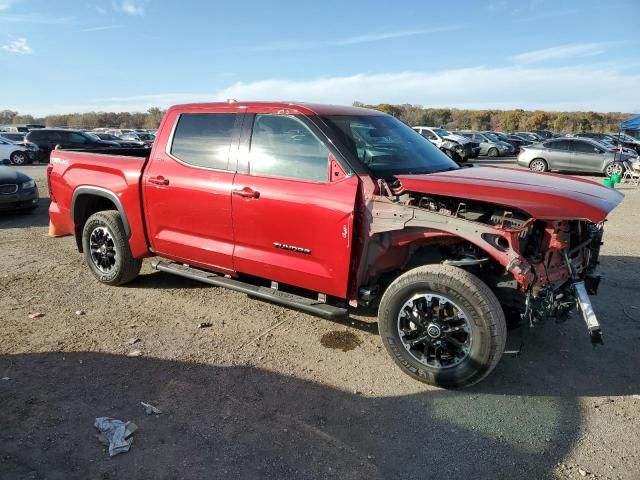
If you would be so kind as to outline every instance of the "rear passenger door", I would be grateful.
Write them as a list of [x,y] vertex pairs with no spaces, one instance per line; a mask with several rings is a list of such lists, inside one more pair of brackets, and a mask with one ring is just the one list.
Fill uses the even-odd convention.
[[234,180],[232,195],[233,220],[235,236],[234,267],[237,271],[339,297],[346,299],[352,242],[354,204],[359,181],[356,175],[347,175],[347,169],[340,164],[322,135],[304,116],[284,114],[258,114],[246,116],[238,172]]
[[604,151],[592,143],[588,141],[577,139],[571,140],[571,149],[573,169],[578,171],[593,172],[601,172],[603,168],[604,158]]
[[548,151],[545,159],[547,162],[550,169],[559,170],[573,170],[574,168],[572,156],[570,150],[570,140],[567,139],[563,140],[546,141],[543,145]]
[[242,115],[230,110],[216,113],[170,113],[163,127],[162,138],[167,140],[165,150],[155,149],[142,178],[144,206],[148,235],[153,251],[159,255],[193,265],[226,273],[232,272],[233,232],[231,213],[231,189],[236,168],[236,154]]

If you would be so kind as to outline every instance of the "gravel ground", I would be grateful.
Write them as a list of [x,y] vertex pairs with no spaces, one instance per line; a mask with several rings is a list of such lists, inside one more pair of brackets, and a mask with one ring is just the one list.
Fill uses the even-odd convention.
[[[637,241],[640,236],[640,191],[622,186],[626,198],[607,223],[600,269],[608,275],[594,303],[604,328],[605,345],[593,350],[577,315],[565,323],[520,328],[510,332],[506,354],[492,375],[479,385],[458,392],[423,386],[400,372],[382,348],[373,317],[360,317],[338,324],[153,270],[146,260],[140,278],[124,288],[99,285],[84,264],[72,238],[48,238],[47,200],[35,214],[0,216],[0,479],[343,478],[481,478],[585,478],[640,479],[640,264]],[[95,437],[94,418],[102,415],[131,421],[139,426],[130,452],[111,458]],[[46,196],[45,166],[21,168],[35,179]],[[155,405],[164,413],[147,417],[140,401]],[[28,318],[33,311],[45,314],[40,318]],[[212,324],[210,328],[197,328],[202,321]]]

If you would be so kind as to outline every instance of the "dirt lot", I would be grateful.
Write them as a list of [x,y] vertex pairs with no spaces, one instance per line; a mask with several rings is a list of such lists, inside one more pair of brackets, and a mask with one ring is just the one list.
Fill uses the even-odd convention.
[[[605,346],[592,349],[581,320],[575,315],[569,322],[511,331],[506,354],[492,375],[478,386],[460,391],[445,391],[420,384],[399,372],[381,346],[372,317],[362,317],[341,325],[152,270],[146,260],[140,277],[128,287],[111,288],[98,284],[83,263],[71,237],[48,238],[47,200],[35,214],[0,216],[0,479],[344,478],[374,478],[588,478],[639,479],[640,470],[640,190],[621,187],[627,198],[611,217],[606,229],[601,268],[608,276],[594,302],[604,328]],[[130,452],[111,459],[95,438],[94,419],[100,415],[133,421],[139,426]],[[21,168],[37,180],[42,196],[46,196],[45,168],[35,166]],[[159,416],[146,416],[140,401],[152,403],[163,411]],[[44,312],[43,318],[29,319],[30,312]],[[142,354],[134,359],[126,356],[137,349]],[[212,323],[211,328],[198,328],[200,321]]]

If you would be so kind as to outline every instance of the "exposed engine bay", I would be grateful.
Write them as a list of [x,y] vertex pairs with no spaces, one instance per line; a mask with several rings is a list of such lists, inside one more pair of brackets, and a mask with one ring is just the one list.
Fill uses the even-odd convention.
[[538,220],[523,211],[512,208],[478,201],[406,191],[399,181],[391,179],[379,182],[381,195],[373,198],[370,232],[370,245],[367,252],[368,278],[379,278],[402,262],[402,269],[426,263],[443,263],[467,269],[482,279],[496,293],[504,309],[517,314],[532,325],[544,319],[564,319],[577,305],[581,310],[593,342],[601,342],[600,328],[587,295],[597,293],[600,277],[595,274],[603,233],[603,225],[581,220]]

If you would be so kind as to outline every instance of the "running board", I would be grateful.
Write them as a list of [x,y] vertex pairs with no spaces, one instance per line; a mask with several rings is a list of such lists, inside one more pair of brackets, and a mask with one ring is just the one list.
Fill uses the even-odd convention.
[[309,298],[281,291],[273,288],[258,286],[185,265],[173,262],[166,262],[160,261],[152,264],[154,269],[166,272],[219,287],[225,288],[247,294],[249,296],[279,304],[310,313],[328,319],[338,319],[348,315],[347,309],[334,306]]

